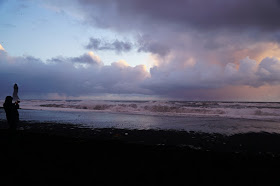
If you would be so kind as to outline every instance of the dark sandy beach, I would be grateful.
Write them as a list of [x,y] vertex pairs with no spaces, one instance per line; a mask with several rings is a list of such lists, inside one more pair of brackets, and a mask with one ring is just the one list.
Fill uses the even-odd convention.
[[9,132],[5,121],[0,121],[1,173],[1,185],[279,185],[280,151],[280,134],[258,133],[241,134],[230,136],[226,136],[218,134],[212,134],[178,131],[134,130],[129,130],[109,128],[105,129],[96,129],[78,128],[73,125],[45,123],[33,123],[21,122],[19,129],[14,135]]

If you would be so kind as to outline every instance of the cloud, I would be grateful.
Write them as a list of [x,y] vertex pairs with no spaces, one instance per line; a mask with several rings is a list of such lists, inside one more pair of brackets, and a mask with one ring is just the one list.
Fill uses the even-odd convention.
[[138,36],[138,52],[149,52],[153,54],[156,54],[162,56],[166,56],[170,51],[169,46],[163,43],[160,43],[162,42],[156,40],[152,37],[148,35]]
[[[112,50],[118,52],[124,52],[129,51],[134,48],[139,52],[147,52],[161,56],[175,55],[183,61],[186,61],[191,58],[208,63],[218,63],[225,65],[230,62],[236,63],[248,56],[259,61],[269,56],[260,56],[257,54],[273,49],[270,43],[275,43],[279,44],[280,29],[279,22],[276,18],[280,16],[280,9],[279,0],[272,0],[268,1],[258,0],[230,0],[226,1],[220,0],[207,1],[201,0],[178,0],[174,1],[164,0],[137,0],[133,1],[127,0],[79,0],[72,6],[61,2],[51,1],[52,6],[56,6],[62,9],[66,12],[73,12],[73,9],[83,17],[83,23],[116,32],[117,33],[134,35],[134,42],[128,42],[121,41],[114,43],[114,41],[106,42],[96,38],[92,38],[87,46],[88,49],[103,50]],[[158,61],[158,64],[166,62]],[[277,53],[275,57],[279,57]]]
[[74,63],[90,64],[101,64],[101,58],[100,60],[99,56],[96,55],[92,52],[88,52],[88,53],[81,56],[72,58],[68,58],[68,60]]
[[280,83],[279,81],[280,77],[279,71],[280,73],[280,60],[275,58],[265,58],[259,65],[258,71],[258,75],[261,77],[261,81],[264,83],[269,84],[267,83],[277,85]]
[[[99,94],[132,94],[136,93],[143,94],[149,94],[150,91],[140,87],[141,82],[149,75],[147,71],[143,65],[132,67],[123,61],[116,62],[111,65],[103,65],[100,61],[95,63],[100,59],[92,53],[88,53],[77,57],[69,58],[65,57],[53,58],[45,62],[37,58],[31,56],[15,57],[10,56],[5,52],[0,52],[0,74],[1,98],[11,94],[11,87],[14,83],[18,83],[20,87],[22,97],[37,98],[40,96],[45,96],[51,94],[55,94],[71,96],[85,96]],[[87,64],[87,66],[83,66],[83,68],[77,68],[76,63],[83,64]]]
[[142,36],[140,38],[139,36],[137,42],[133,43],[132,43],[128,41],[120,41],[116,39],[115,41],[107,42],[101,39],[90,37],[89,42],[85,47],[87,49],[92,49],[96,51],[98,50],[101,51],[115,51],[117,54],[125,52],[129,52],[135,49],[138,53],[143,52],[154,54],[156,54],[160,56],[164,56],[168,54],[169,52],[169,48],[156,41],[154,41],[150,38],[147,35],[146,37]]
[[[46,94],[46,93],[63,94],[74,96],[97,94],[135,94],[158,95],[165,97],[199,99],[212,99],[227,98],[240,95],[254,98],[254,92],[258,90],[266,91],[273,90],[277,98],[275,88],[280,83],[279,70],[280,49],[279,45],[280,37],[280,21],[276,18],[280,17],[280,6],[278,0],[265,1],[261,0],[214,0],[210,1],[198,0],[178,0],[174,1],[166,0],[94,0],[78,0],[73,4],[66,1],[53,1],[48,1],[58,12],[79,15],[81,23],[109,30],[117,35],[129,35],[132,40],[113,40],[109,41],[92,37],[84,48],[95,51],[99,50],[112,51],[118,53],[134,51],[150,53],[154,63],[149,73],[142,64],[133,68],[123,61],[118,61],[108,65],[104,65],[99,57],[92,53],[88,53],[75,57],[57,57],[44,61],[30,56],[12,57],[2,50],[0,52],[1,66],[0,70],[1,86],[5,87],[18,81],[27,93]],[[244,88],[248,93],[242,92]]]
[[100,39],[94,38],[90,38],[90,40],[87,46],[86,45],[86,49],[89,49],[100,50],[100,49],[101,48],[102,51],[102,48],[104,47],[100,47],[101,41]]
[[47,63],[73,63],[76,68],[81,67],[87,68],[89,64],[90,65],[102,66],[103,64],[103,63],[100,58],[100,57],[96,55],[91,51],[89,52],[84,54],[78,57],[70,57],[66,58],[61,56],[59,57],[52,58],[47,60]]
[[[234,98],[238,99],[240,87],[252,92],[260,89],[268,92],[280,84],[280,60],[276,58],[266,58],[259,63],[251,58],[247,57],[242,60],[237,64],[229,63],[224,67],[218,64],[208,64],[198,61],[181,67],[173,66],[173,62],[151,68],[149,73],[144,65],[140,65],[133,67],[123,60],[115,62],[110,65],[104,65],[98,57],[92,53],[87,53],[77,57],[61,57],[53,58],[45,62],[40,59],[31,56],[13,57],[4,51],[0,51],[0,74],[1,98],[11,94],[13,84],[18,83],[21,89],[20,94],[26,98],[32,98],[45,97],[49,95],[62,95],[66,97],[72,96],[77,97],[108,94],[121,95],[127,95],[131,94],[157,96],[172,98],[197,99],[199,100],[212,99],[216,100]],[[88,64],[82,68],[77,68],[77,64]],[[245,98],[256,98],[256,93]],[[243,91],[242,96],[246,95]],[[272,94],[275,97],[280,96]],[[264,94],[257,94],[260,96]]]
[[163,66],[153,67],[151,70],[151,77],[145,80],[144,87],[151,90],[156,94],[165,95],[174,95],[176,93],[176,97],[186,95],[186,92],[192,92],[198,95],[199,91],[211,92],[215,92],[217,100],[220,95],[218,90],[222,90],[226,87],[242,87],[242,86],[259,88],[263,86],[274,86],[280,84],[280,60],[273,58],[266,58],[259,63],[256,61],[246,57],[237,64],[229,63],[224,67],[217,64],[205,64],[202,62],[197,62],[195,65],[172,69],[172,63]]
[[127,52],[131,51],[132,47],[133,47],[132,43],[123,41],[116,40],[112,42],[109,42],[103,41],[100,39],[94,38],[90,38],[90,40],[88,44],[87,44],[85,48],[87,49],[102,50],[115,51],[117,53]]
[[5,50],[1,44],[0,45],[0,51],[5,51]]
[[146,52],[163,56],[167,55],[169,52],[169,48],[166,46],[164,46],[160,43],[149,38],[149,36],[139,36],[137,42],[133,43],[128,41],[120,41],[116,39],[117,40],[109,42],[101,39],[90,37],[89,42],[85,47],[87,49],[110,51],[115,51],[116,53],[129,52],[134,49],[136,49],[138,53],[139,52]]
[[[151,26],[155,28],[162,25],[171,26],[175,26],[181,29],[185,29],[189,27],[195,27],[198,29],[215,29],[219,28],[242,29],[252,27],[252,28],[269,29],[279,29],[279,22],[276,18],[280,16],[279,8],[280,10],[279,0],[272,0],[268,1],[258,0],[227,0],[229,1],[217,0],[208,1],[200,0],[178,0],[174,1],[164,0],[156,0],[152,1],[146,0],[137,0],[133,1],[127,0],[97,0],[93,1],[89,0],[79,0],[78,2],[83,10],[86,18],[95,24],[105,28],[110,28],[114,27],[120,29],[131,27],[139,29],[141,26]],[[105,12],[107,14],[101,14]]]

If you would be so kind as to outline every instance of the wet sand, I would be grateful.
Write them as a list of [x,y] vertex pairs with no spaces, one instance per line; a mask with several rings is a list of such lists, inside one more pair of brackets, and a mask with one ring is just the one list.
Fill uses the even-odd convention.
[[105,129],[96,129],[78,128],[73,125],[45,123],[31,123],[21,122],[19,129],[16,133],[10,133],[5,121],[0,121],[0,146],[1,170],[0,179],[3,185],[122,185],[239,185],[279,185],[280,181],[278,169],[280,168],[280,134],[252,133],[229,136],[213,134],[178,131],[136,130],[129,130],[109,128]]

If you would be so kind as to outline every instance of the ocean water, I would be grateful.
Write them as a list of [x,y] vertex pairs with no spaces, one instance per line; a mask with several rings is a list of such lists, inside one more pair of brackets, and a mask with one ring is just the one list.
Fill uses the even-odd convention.
[[[144,130],[149,129],[172,130],[180,130],[201,132],[214,133],[219,133],[229,135],[238,133],[257,132],[280,133],[280,103],[275,102],[271,103],[267,102],[210,102],[188,101],[105,101],[83,100],[22,100],[20,104],[20,120],[32,122],[53,122],[58,124],[63,123],[68,123],[75,124],[81,127],[98,128],[105,128],[112,127]],[[0,119],[5,119],[4,109],[0,109]],[[1,106],[4,103],[0,101]]]

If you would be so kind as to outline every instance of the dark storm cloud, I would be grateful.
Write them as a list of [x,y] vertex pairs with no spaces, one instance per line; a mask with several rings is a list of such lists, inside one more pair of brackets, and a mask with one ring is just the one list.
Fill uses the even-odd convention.
[[154,54],[158,54],[162,56],[165,56],[169,51],[170,50],[166,47],[161,45],[162,44],[154,43],[144,43],[146,44],[142,44],[141,47],[138,48],[138,52],[149,52]]
[[[59,1],[51,2],[67,12],[67,7],[71,6],[68,12],[75,11],[81,15],[84,24],[107,29],[122,36],[128,34],[134,38],[133,42],[117,40],[108,41],[92,37],[85,48],[96,50],[113,51],[117,53],[128,52],[134,49],[139,52],[147,52],[158,55],[151,55],[155,63],[149,74],[143,65],[132,67],[122,61],[113,63],[105,66],[100,59],[91,52],[77,57],[56,57],[46,61],[47,63],[33,57],[12,57],[0,50],[0,87],[8,87],[17,81],[26,93],[61,93],[72,96],[89,95],[97,93],[124,94],[141,94],[171,96],[185,95],[206,97],[210,90],[217,90],[213,98],[221,95],[218,90],[228,86],[243,87],[241,86],[258,87],[266,85],[271,86],[280,85],[280,61],[272,56],[279,57],[280,25],[280,9],[279,0],[173,0],[77,0],[75,5],[63,0]],[[6,93],[3,88],[1,94]]]
[[[240,29],[247,28],[270,29],[280,29],[280,20],[278,19],[280,16],[280,6],[279,0],[214,0],[209,1],[201,0],[177,0],[173,1],[167,0],[133,0],[79,0],[80,3],[84,8],[90,21],[93,21],[103,27],[116,27],[120,29],[137,26],[138,28],[142,27],[162,25],[175,25],[184,29],[188,28],[189,26],[201,29],[234,28]],[[100,13],[105,11],[107,15],[102,14],[98,14],[94,11],[90,11],[92,8]],[[144,23],[149,25],[142,24]]]
[[[247,56],[257,59],[257,53],[261,53],[264,51],[257,51],[258,46],[265,42],[274,42],[279,44],[280,22],[280,9],[279,0],[213,0],[209,1],[201,0],[177,0],[173,1],[167,0],[106,0],[79,0],[78,3],[81,9],[80,13],[84,16],[84,23],[117,32],[123,34],[130,33],[136,33],[135,40],[138,45],[135,49],[140,52],[148,52],[162,56],[171,55],[177,56],[182,61],[172,61],[172,63],[184,63],[188,58],[192,58],[209,63],[218,63],[225,65],[230,62],[238,63],[239,61]],[[92,46],[101,46],[100,42],[96,40]],[[166,62],[158,61],[158,66]],[[138,32],[141,36],[139,40],[138,36]],[[236,53],[240,54],[239,57]]]
[[[22,96],[27,96],[38,99],[38,95],[59,94],[70,96],[88,96],[96,94],[131,94],[160,95],[164,97],[173,96],[177,97],[190,94],[190,92],[206,97],[206,92],[214,89],[218,90],[228,85],[258,87],[265,85],[279,85],[280,81],[280,61],[275,58],[266,58],[259,64],[254,60],[247,58],[240,61],[239,68],[233,63],[228,63],[225,68],[218,65],[206,65],[202,63],[198,63],[190,67],[184,67],[172,69],[172,64],[155,67],[148,73],[143,65],[132,67],[123,61],[115,62],[109,65],[86,63],[89,66],[75,66],[80,60],[84,62],[83,56],[89,56],[94,57],[93,53],[84,54],[76,58],[65,58],[67,57],[54,58],[45,63],[41,60],[32,56],[16,57],[9,56],[5,51],[0,50],[0,84],[1,88],[0,97],[4,97],[11,94],[11,85],[18,83],[21,89]],[[191,98],[196,95],[190,95]],[[83,62],[77,64],[84,64]]]
[[[32,98],[37,98],[41,95],[45,96],[51,93],[63,94],[69,96],[83,96],[92,95],[98,93],[121,94],[128,94],[137,93],[148,94],[150,91],[140,87],[140,84],[148,75],[143,65],[131,67],[122,62],[116,62],[108,66],[104,66],[101,61],[97,64],[92,62],[92,58],[98,58],[92,52],[73,58],[62,57],[50,59],[45,63],[41,60],[31,56],[17,57],[11,57],[4,51],[0,49],[0,83],[1,89],[0,96],[3,98],[12,93],[11,87],[14,83],[18,83],[21,89],[22,96],[36,96]],[[87,64],[87,66],[77,66],[74,64]]]
[[130,42],[126,41],[122,41],[116,40],[111,42],[107,42],[101,39],[95,38],[91,38],[90,37],[89,42],[85,47],[86,49],[101,50],[114,51],[117,53],[128,52],[134,49],[135,49],[139,52],[147,52],[164,56],[165,55],[169,52],[169,48],[166,46],[148,37],[142,37],[139,37],[137,42],[133,44]]
[[116,40],[111,42],[102,41],[101,39],[94,38],[90,38],[90,40],[87,46],[86,45],[86,49],[103,50],[115,51],[116,53],[129,52],[133,47],[132,43],[123,41]]
[[[279,43],[280,39],[280,5],[279,0],[213,0],[209,1],[203,0],[141,0],[76,0],[74,4],[64,3],[51,0],[47,0],[53,5],[71,13],[75,9],[77,14],[82,14],[84,24],[91,25],[118,32],[122,34],[131,33],[143,35],[149,35],[149,38],[141,38],[141,42],[137,43],[138,36],[135,36],[135,42],[140,45],[135,49],[144,52],[150,52],[154,54],[165,55],[175,51],[182,53],[185,51],[187,57],[202,58],[206,63],[210,56],[216,55],[216,62],[225,63],[234,61],[237,62],[246,56],[242,56],[238,59],[233,55],[237,51],[239,52],[248,48],[254,48],[256,43],[265,42],[274,42]],[[115,42],[105,42],[93,37],[87,46],[87,48],[103,50],[128,51],[135,47],[131,43]]]
[[145,35],[145,36],[138,37],[138,52],[149,52],[155,54],[157,54],[161,56],[164,56],[168,54],[170,50],[168,46],[164,43],[161,43],[161,42],[154,39],[153,37]]
[[[139,52],[147,52],[164,56],[171,54],[178,57],[182,61],[175,61],[176,64],[186,62],[190,57],[208,63],[219,63],[225,65],[229,62],[237,63],[248,55],[256,59],[256,54],[264,51],[257,51],[258,45],[267,42],[271,42],[280,43],[280,9],[279,0],[213,0],[209,1],[201,0],[177,0],[173,1],[167,0],[93,0],[77,0],[75,5],[59,3],[52,1],[52,4],[66,11],[72,11],[74,6],[79,8],[74,9],[82,15],[84,24],[90,25],[117,32],[123,35],[134,33],[134,39],[133,44],[120,41],[120,43],[107,42],[93,37],[87,46],[88,49],[103,50],[113,50],[117,52],[123,52],[135,49]],[[236,53],[241,53],[240,57],[237,57]],[[158,61],[158,65],[166,62]]]

